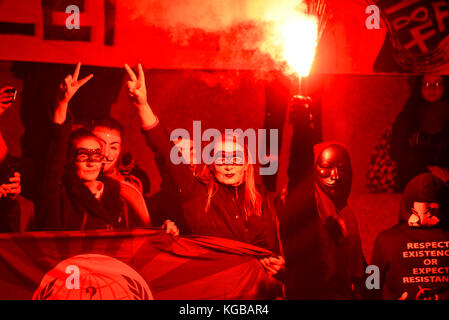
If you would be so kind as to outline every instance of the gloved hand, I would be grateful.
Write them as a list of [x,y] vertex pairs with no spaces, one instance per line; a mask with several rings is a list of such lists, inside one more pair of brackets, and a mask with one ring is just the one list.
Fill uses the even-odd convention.
[[312,129],[316,128],[315,127],[314,120],[311,107],[312,100],[309,96],[294,95],[291,99],[289,103],[289,121],[294,125],[303,125]]

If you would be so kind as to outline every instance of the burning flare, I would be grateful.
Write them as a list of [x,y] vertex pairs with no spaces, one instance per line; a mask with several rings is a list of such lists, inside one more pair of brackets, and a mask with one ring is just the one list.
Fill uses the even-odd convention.
[[291,68],[300,76],[306,76],[309,74],[315,55],[317,44],[317,37],[318,33],[316,20],[314,17],[298,14],[290,17],[284,22],[278,26],[280,34],[280,38],[283,43],[282,54],[285,60]]
[[315,55],[318,42],[327,21],[328,16],[324,14],[326,10],[326,6],[324,0],[310,1],[288,1],[288,5],[284,2],[280,2],[279,6],[273,8],[266,14],[265,19],[267,23],[266,36],[261,47],[262,52],[268,53],[277,63],[286,63],[286,67],[284,71],[290,73],[296,73],[301,77],[309,74]]

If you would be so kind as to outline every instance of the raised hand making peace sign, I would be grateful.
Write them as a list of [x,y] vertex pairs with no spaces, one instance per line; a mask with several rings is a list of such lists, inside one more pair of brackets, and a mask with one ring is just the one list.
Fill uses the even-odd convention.
[[54,122],[59,124],[63,123],[66,119],[67,108],[69,102],[81,86],[88,82],[93,76],[93,74],[91,74],[82,79],[78,80],[79,75],[81,66],[81,63],[79,62],[76,67],[73,75],[68,75],[63,81],[60,85],[57,93],[56,102],[57,106],[56,107],[54,118]]
[[125,68],[131,80],[127,82],[128,90],[128,94],[130,98],[132,103],[137,107],[143,106],[147,104],[147,94],[143,69],[141,64],[138,64],[138,73],[137,77],[134,72],[129,66],[128,64],[125,64]]
[[94,74],[91,74],[82,79],[78,80],[81,65],[80,61],[77,65],[73,75],[68,75],[60,85],[57,98],[58,102],[68,103],[81,86],[82,86],[92,78]]
[[141,123],[143,127],[153,126],[157,122],[157,118],[154,114],[148,103],[147,98],[147,92],[146,88],[144,72],[141,64],[138,64],[138,75],[135,74],[128,64],[125,64],[125,68],[130,78],[127,82],[128,91],[128,95],[131,101],[138,110]]

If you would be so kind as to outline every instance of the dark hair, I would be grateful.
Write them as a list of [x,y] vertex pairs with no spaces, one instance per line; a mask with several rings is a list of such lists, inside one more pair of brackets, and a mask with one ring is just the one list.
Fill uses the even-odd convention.
[[93,132],[95,128],[102,127],[117,131],[119,132],[121,137],[122,137],[124,132],[124,128],[122,124],[117,120],[111,117],[107,117],[102,119],[97,120],[93,120],[90,125],[90,128]]
[[[418,75],[420,76],[410,77],[409,82],[411,89],[411,93],[405,105],[404,109],[408,110],[417,114],[420,109],[426,102],[422,95],[421,90],[422,82],[425,76],[426,75]],[[449,76],[443,75],[439,75],[443,78],[444,89],[442,99],[443,100],[449,103]]]
[[102,141],[88,129],[84,127],[74,130],[71,134],[69,139],[68,152],[68,159],[71,159],[75,150],[75,146],[77,143],[83,139],[88,138],[94,139],[96,141],[100,144],[100,147],[102,147]]

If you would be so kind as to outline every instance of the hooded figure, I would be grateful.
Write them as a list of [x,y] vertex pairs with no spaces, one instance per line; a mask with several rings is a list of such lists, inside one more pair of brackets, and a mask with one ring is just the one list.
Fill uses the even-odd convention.
[[[400,210],[399,223],[406,223],[412,227],[431,227],[441,223],[440,227],[447,224],[447,202],[448,191],[446,186],[442,180],[430,173],[426,173],[424,174],[420,174],[410,181],[404,190],[401,201]],[[438,208],[438,210],[434,210],[432,215],[424,219],[419,217],[420,212],[420,208],[429,207]],[[429,204],[429,206],[426,205],[421,205],[418,203]],[[435,203],[439,205],[431,205]]]
[[363,256],[357,223],[353,211],[348,207],[347,202],[351,190],[352,174],[350,157],[346,148],[342,144],[331,142],[319,143],[313,147],[314,158],[313,169],[313,174],[304,175],[299,183],[292,182],[297,187],[289,191],[283,215],[289,215],[289,221],[283,225],[288,229],[285,234],[285,244],[287,275],[287,286],[286,291],[288,299],[356,299],[361,297],[361,285],[366,264]]
[[315,166],[314,171],[316,208],[320,219],[319,230],[323,261],[322,278],[330,299],[353,299],[361,296],[357,290],[364,273],[366,263],[362,251],[360,237],[357,223],[353,210],[346,204],[351,191],[352,177],[352,171],[349,151],[342,145],[331,141],[314,145]]
[[425,173],[417,176],[408,183],[403,193],[400,209],[399,224],[379,234],[375,242],[371,264],[379,267],[380,275],[380,290],[373,290],[373,297],[379,299],[397,299],[401,297],[414,300],[435,299],[449,299],[449,234],[447,226],[448,216],[448,202],[449,190],[443,181],[429,173]]
[[[348,152],[341,144],[329,142],[324,142],[314,146],[315,167],[314,165],[315,196],[318,212],[322,222],[334,229],[329,230],[331,236],[338,241],[338,237],[345,237],[348,233],[346,224],[351,224],[350,229],[357,228],[357,225],[352,226],[354,216],[351,210],[347,207],[347,200],[351,191],[352,179],[352,171],[350,157]],[[342,215],[343,212],[350,212],[347,217]]]

